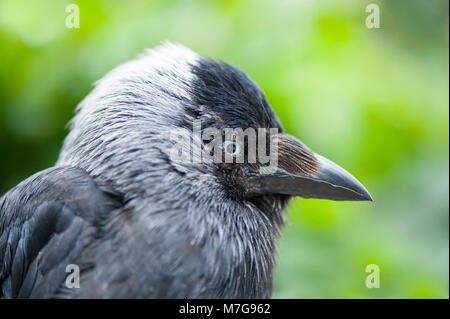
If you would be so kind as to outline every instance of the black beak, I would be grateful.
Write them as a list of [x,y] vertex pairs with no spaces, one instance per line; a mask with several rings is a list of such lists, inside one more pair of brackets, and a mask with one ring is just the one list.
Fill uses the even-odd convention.
[[[339,201],[373,201],[372,197],[362,184],[348,172],[333,162],[311,151],[303,144],[291,136],[283,135],[289,142],[283,144],[281,138],[279,146],[279,155],[286,158],[279,158],[279,165],[274,174],[260,174],[250,177],[246,182],[246,186],[249,196],[255,196],[263,194],[282,194],[310,198],[325,199]],[[302,165],[309,168],[302,171]]]

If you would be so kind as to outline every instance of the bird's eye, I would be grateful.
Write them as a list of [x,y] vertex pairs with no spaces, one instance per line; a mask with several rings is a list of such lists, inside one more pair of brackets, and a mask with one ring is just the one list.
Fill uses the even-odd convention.
[[223,150],[227,153],[232,156],[234,156],[238,155],[240,151],[240,147],[239,146],[236,142],[230,141],[225,141],[223,144]]

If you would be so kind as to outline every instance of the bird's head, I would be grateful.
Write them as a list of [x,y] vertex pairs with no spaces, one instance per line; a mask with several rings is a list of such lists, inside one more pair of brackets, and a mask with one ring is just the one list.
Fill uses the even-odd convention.
[[77,115],[72,122],[72,129],[65,142],[58,164],[81,166],[95,177],[110,181],[122,192],[140,196],[151,193],[151,188],[180,183],[190,183],[194,188],[200,184],[231,199],[258,204],[260,200],[281,202],[283,207],[291,196],[336,200],[373,200],[366,189],[351,175],[341,167],[314,152],[294,137],[285,133],[280,122],[272,110],[260,88],[240,70],[228,64],[201,57],[182,46],[166,44],[116,68],[101,80],[93,91],[81,104]]

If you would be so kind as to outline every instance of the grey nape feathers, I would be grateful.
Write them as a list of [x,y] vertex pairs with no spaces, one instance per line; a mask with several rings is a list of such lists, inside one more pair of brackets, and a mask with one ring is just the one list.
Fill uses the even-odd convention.
[[[295,138],[284,133],[281,125],[260,89],[241,71],[227,64],[202,57],[179,45],[166,44],[114,69],[96,84],[95,89],[80,103],[56,165],[31,177],[15,187],[0,199],[0,296],[8,298],[41,298],[56,297],[79,298],[265,298],[271,296],[276,242],[284,219],[283,212],[292,196],[345,200],[371,200],[370,196],[360,183],[340,167],[313,152]],[[202,131],[213,128],[221,132],[226,128],[277,128],[278,161],[274,171],[265,174],[261,162],[245,162],[176,161],[171,152],[177,141],[171,138],[174,132],[193,132],[196,121],[201,124]],[[79,288],[74,289],[67,285],[67,265],[74,265],[80,269]],[[248,139],[233,143],[231,154],[249,149]],[[218,153],[230,153],[225,147]],[[205,146],[208,140],[196,141]]]

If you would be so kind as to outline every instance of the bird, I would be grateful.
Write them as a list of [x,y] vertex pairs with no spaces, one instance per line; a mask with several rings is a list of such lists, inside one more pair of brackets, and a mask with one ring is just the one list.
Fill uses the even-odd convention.
[[[79,104],[55,165],[28,178],[7,192],[0,200],[0,297],[8,298],[268,298],[272,296],[273,277],[276,261],[276,249],[281,231],[286,222],[285,211],[293,197],[348,201],[372,201],[372,197],[362,184],[343,168],[314,152],[292,135],[287,134],[259,86],[240,69],[223,61],[199,55],[185,46],[168,42],[146,51],[133,60],[123,63],[105,75]],[[271,168],[259,161],[251,162],[247,156],[240,162],[234,160],[235,153],[248,148],[249,139],[215,143],[219,161],[179,160],[171,153],[178,140],[172,138],[173,132],[182,131],[192,141],[195,121],[201,124],[201,130],[215,129],[221,136],[225,128],[246,129],[274,128],[278,134],[262,137],[269,141],[276,140],[277,163]],[[67,285],[68,269],[72,264],[79,270],[79,287]],[[201,138],[195,142],[207,150],[210,140]],[[233,161],[220,161],[226,155]]]

